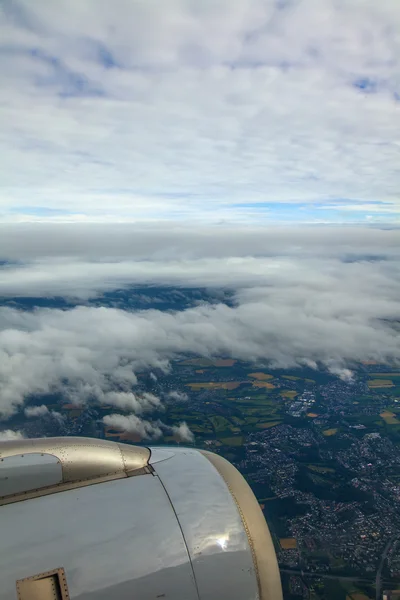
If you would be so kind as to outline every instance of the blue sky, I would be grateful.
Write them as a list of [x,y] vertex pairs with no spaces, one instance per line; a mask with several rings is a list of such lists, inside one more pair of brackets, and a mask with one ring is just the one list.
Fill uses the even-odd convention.
[[301,0],[272,1],[244,0],[116,0],[112,3],[100,0],[3,0],[0,7],[0,156],[0,221],[150,221],[167,220],[202,223],[265,223],[271,222],[398,223],[400,211],[400,13],[398,0]]

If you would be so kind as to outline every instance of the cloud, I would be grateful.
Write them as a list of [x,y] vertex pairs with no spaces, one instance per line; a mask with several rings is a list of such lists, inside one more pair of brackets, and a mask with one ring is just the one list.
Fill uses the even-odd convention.
[[173,426],[172,429],[173,434],[177,441],[190,443],[194,442],[194,435],[188,426],[186,422],[182,422],[177,426]]
[[8,429],[0,431],[0,441],[9,441],[22,439],[25,437],[24,436],[22,432],[18,430],[13,430]]
[[159,398],[150,393],[142,392],[139,396],[131,392],[118,392],[112,391],[102,394],[100,391],[97,396],[97,400],[104,404],[114,406],[122,410],[132,411],[136,414],[141,414],[145,412],[150,412],[156,409],[163,409]]
[[31,418],[35,418],[44,416],[49,414],[49,411],[46,405],[39,405],[37,406],[29,406],[24,409],[24,413],[26,417]]
[[353,380],[354,374],[350,369],[337,366],[338,365],[333,365],[329,368],[331,373],[336,375],[341,379],[346,382],[352,382]]
[[[399,15],[397,0],[390,0],[378,6],[374,0],[362,2],[325,0],[281,3],[258,0],[221,0],[199,6],[190,0],[167,3],[118,1],[110,8],[88,0],[83,9],[79,0],[57,2],[57,12],[44,0],[5,0],[0,27],[3,132],[1,213],[5,220],[118,220],[197,219],[212,221],[258,222],[262,219],[288,219],[280,210],[282,203],[292,205],[291,220],[325,219],[331,221],[363,220],[375,210],[379,219],[380,202],[385,201],[384,220],[394,221],[398,212],[398,158],[397,107],[400,96],[399,79]],[[348,211],[340,211],[340,199],[346,199],[348,205],[372,203],[368,209],[351,216]],[[338,214],[329,209],[316,211],[311,207],[322,200],[338,205]],[[294,208],[300,202],[310,203],[310,210],[302,213]]]
[[[141,262],[178,261],[212,258],[288,256],[295,257],[331,257],[342,258],[350,255],[358,255],[383,254],[390,257],[399,257],[399,227],[326,226],[320,225],[309,226],[279,225],[262,226],[246,225],[226,226],[206,226],[200,223],[168,223],[159,222],[148,225],[116,224],[56,224],[40,223],[0,224],[0,259],[21,263],[52,259],[61,267],[64,260],[68,262],[74,259],[78,262],[118,263],[126,261]],[[18,265],[5,265],[11,268]],[[2,276],[8,272],[3,270]]]
[[188,395],[184,392],[177,390],[173,390],[167,394],[167,398],[179,402],[186,402],[188,399]]
[[399,336],[389,322],[400,317],[398,301],[400,285],[368,265],[351,264],[344,275],[334,269],[316,275],[312,267],[304,282],[303,271],[295,275],[291,269],[287,279],[279,277],[270,286],[240,290],[236,296],[237,305],[230,307],[224,304],[204,305],[173,313],[151,310],[134,313],[109,308],[77,307],[69,311],[44,309],[28,313],[4,307],[0,309],[0,355],[1,409],[3,416],[11,415],[29,394],[52,393],[61,390],[86,402],[91,398],[137,408],[135,395],[114,394],[114,389],[131,382],[126,372],[158,368],[166,370],[170,359],[189,352],[206,356],[227,355],[246,360],[266,359],[278,368],[320,362],[332,368],[348,361],[373,360],[384,361],[400,359]]
[[182,422],[177,426],[170,426],[165,424],[159,420],[153,422],[139,418],[134,414],[125,415],[117,414],[103,416],[103,423],[108,426],[112,427],[119,430],[137,434],[142,438],[147,439],[157,439],[161,437],[165,434],[173,435],[177,442],[188,442],[192,443],[194,440],[194,436],[186,422]]
[[61,425],[65,422],[66,417],[62,414],[57,411],[50,411],[49,415]]
[[[136,390],[138,371],[167,372],[173,359],[189,353],[205,356],[232,356],[239,359],[269,361],[271,367],[323,366],[343,377],[348,377],[354,362],[363,360],[400,361],[400,345],[398,333],[400,285],[398,230],[344,227],[256,229],[216,228],[194,231],[166,231],[159,227],[135,236],[136,228],[84,228],[88,235],[77,236],[74,246],[70,228],[53,229],[46,226],[34,234],[24,225],[15,238],[8,233],[0,237],[0,247],[6,260],[1,267],[0,295],[5,296],[10,306],[0,306],[0,414],[6,418],[18,411],[31,394],[59,394],[77,405],[99,403],[140,416],[162,408],[159,398]],[[199,302],[187,302],[184,310],[125,310],[102,306],[101,292],[127,287],[121,297],[134,300],[137,286],[151,285],[147,293],[157,295],[165,284],[179,292],[179,302],[185,302],[185,288],[202,287],[212,291],[213,303],[204,302],[205,294],[199,294]],[[59,297],[77,297],[79,301],[62,309],[38,308],[22,312],[13,305],[20,296],[35,297]],[[97,295],[96,305],[88,305],[86,298]],[[225,303],[225,291],[229,289],[229,305]],[[48,259],[54,247],[54,259]]]
[[103,416],[103,422],[104,424],[119,430],[138,434],[141,438],[148,439],[157,439],[163,436],[163,432],[159,425],[146,420],[141,419],[134,414],[127,415],[115,414]]
[[24,409],[24,415],[28,418],[35,418],[48,417],[57,421],[59,424],[63,424],[65,420],[65,416],[60,413],[60,412],[48,409],[46,405],[40,405],[36,406],[29,406]]
[[354,261],[381,261],[367,268],[373,271],[387,273],[388,278],[396,277],[396,264],[400,259],[398,229],[386,230],[362,227],[344,227],[206,228],[158,227],[144,228],[121,226],[38,226],[19,226],[0,228],[0,257],[11,262],[4,265],[1,271],[0,296],[73,296],[85,299],[106,291],[129,285],[157,284],[161,285],[237,287],[270,285],[289,278],[291,274],[304,285],[319,272],[335,272],[338,287],[348,271],[354,275]]

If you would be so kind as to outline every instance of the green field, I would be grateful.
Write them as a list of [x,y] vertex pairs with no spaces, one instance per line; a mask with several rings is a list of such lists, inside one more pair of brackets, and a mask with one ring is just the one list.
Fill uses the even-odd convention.
[[243,436],[233,436],[229,437],[219,438],[219,440],[223,445],[230,446],[241,446],[243,443]]
[[213,416],[207,416],[212,425],[216,434],[222,431],[230,430],[235,433],[240,431],[240,429],[237,425],[233,425],[229,420],[222,416],[217,415]]

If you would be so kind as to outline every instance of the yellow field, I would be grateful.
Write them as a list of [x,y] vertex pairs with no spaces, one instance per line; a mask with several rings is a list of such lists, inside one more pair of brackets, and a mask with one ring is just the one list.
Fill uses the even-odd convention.
[[309,412],[311,413],[307,413],[307,417],[311,418],[315,418],[319,416],[317,413],[315,413]]
[[268,382],[262,381],[253,381],[252,383],[253,387],[259,388],[274,389],[275,389],[275,386],[272,384]]
[[400,372],[391,372],[389,373],[370,373],[369,376],[374,377],[378,377],[376,378],[383,377],[400,377]]
[[282,390],[280,393],[281,396],[285,398],[289,398],[291,399],[295,398],[298,394],[299,393],[293,390]]
[[328,437],[331,436],[335,435],[338,431],[338,429],[336,428],[332,428],[330,429],[325,430],[321,433],[323,433],[323,435]]
[[263,373],[264,372],[255,372],[253,373],[249,373],[249,377],[252,377],[258,380],[265,380],[272,379],[273,377],[272,375]]
[[200,382],[198,383],[193,383],[185,384],[189,387],[194,391],[201,389],[220,389],[231,390],[235,389],[240,386],[241,382]]
[[395,413],[388,411],[383,411],[380,415],[384,421],[388,424],[398,424],[399,422],[396,417]]
[[383,388],[394,387],[393,381],[389,379],[375,379],[368,381],[368,387],[371,388]]
[[214,366],[219,367],[232,367],[237,361],[233,359],[220,359],[215,361],[214,362]]
[[255,426],[258,428],[265,429],[273,427],[281,423],[281,421],[272,421],[270,422],[260,423]]
[[280,538],[280,544],[282,549],[293,549],[297,548],[297,543],[295,538]]

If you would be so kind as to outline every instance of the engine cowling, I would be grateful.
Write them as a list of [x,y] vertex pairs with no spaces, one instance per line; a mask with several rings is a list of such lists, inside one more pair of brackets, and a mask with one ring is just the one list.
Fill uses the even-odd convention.
[[110,598],[147,600],[154,599],[215,600],[225,598],[232,600],[280,600],[282,595],[279,571],[271,537],[260,507],[246,481],[230,463],[217,454],[189,448],[162,447],[146,448],[87,438],[44,438],[0,443],[0,525],[2,533],[2,550],[0,554],[0,600],[17,597],[21,600],[35,597],[33,593],[46,586],[61,595],[47,598],[94,600]]

